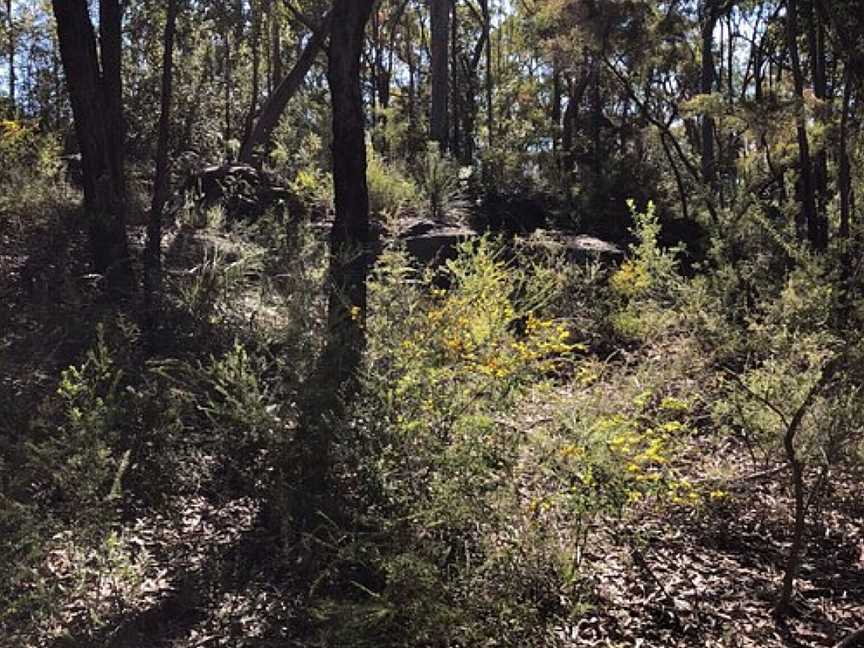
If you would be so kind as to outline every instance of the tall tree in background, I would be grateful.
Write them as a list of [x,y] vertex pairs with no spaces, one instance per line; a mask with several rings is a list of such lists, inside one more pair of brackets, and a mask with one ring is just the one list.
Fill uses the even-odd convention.
[[448,47],[450,34],[449,25],[450,0],[430,0],[431,24],[431,98],[430,121],[430,139],[439,143],[442,150],[447,149],[449,125],[448,118],[449,78],[448,63]]
[[161,288],[161,257],[162,215],[169,191],[168,175],[169,167],[169,139],[173,83],[173,54],[178,6],[178,0],[169,0],[163,42],[163,54],[160,115],[153,194],[147,233],[147,240],[145,254],[145,275],[144,279],[145,291],[152,311],[155,299]]
[[14,113],[16,104],[16,83],[15,60],[16,43],[15,39],[12,0],[6,0],[7,41],[9,97],[11,107]]
[[807,240],[817,249],[822,249],[816,204],[809,139],[807,131],[804,98],[805,83],[798,46],[799,28],[799,16],[797,0],[788,0],[786,21],[788,46],[792,70],[796,104],[795,113],[800,176],[798,196],[801,204],[801,232],[806,227]]
[[267,143],[292,97],[299,91],[318,54],[324,46],[330,31],[331,20],[329,12],[316,22],[304,17],[304,22],[310,26],[312,33],[294,65],[286,76],[279,81],[275,89],[262,108],[257,120],[242,143],[239,158],[242,162],[251,162],[256,149]]
[[98,52],[94,28],[89,16],[87,0],[52,0],[62,60],[73,112],[76,132],[82,158],[84,198],[89,220],[89,236],[95,273],[104,274],[109,289],[114,293],[131,291],[133,283],[126,233],[126,219],[127,199],[124,172],[124,154],[125,132],[123,118],[121,60],[122,26],[122,11],[119,0],[99,0],[99,43]]

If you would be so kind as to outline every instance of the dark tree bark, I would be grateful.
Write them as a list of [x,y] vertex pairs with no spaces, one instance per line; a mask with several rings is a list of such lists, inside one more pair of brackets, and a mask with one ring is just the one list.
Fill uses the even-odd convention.
[[331,27],[331,22],[329,13],[312,34],[296,62],[285,78],[281,80],[271,96],[267,100],[250,135],[242,144],[239,159],[247,163],[251,162],[256,148],[268,142],[285,109],[290,101],[300,89],[319,52],[323,47]]
[[804,111],[804,79],[798,45],[799,26],[798,21],[798,0],[787,0],[787,37],[797,104],[796,109],[796,125],[799,155],[799,199],[801,203],[801,219],[806,227],[807,238],[814,249],[821,250],[821,241],[816,204],[809,142]]
[[450,45],[451,58],[450,62],[451,84],[452,89],[451,96],[451,105],[452,138],[451,147],[455,156],[460,159],[462,154],[461,115],[461,100],[459,70],[458,15],[456,0],[452,0],[451,11],[452,11]]
[[162,214],[169,190],[168,184],[169,158],[168,154],[173,84],[173,56],[178,0],[169,0],[163,40],[163,62],[161,86],[161,102],[153,195],[147,231],[147,239],[145,253],[145,270],[144,279],[145,295],[148,301],[148,310],[152,313],[161,288],[161,258]]
[[450,0],[430,0],[431,24],[431,98],[430,121],[430,139],[439,143],[442,151],[448,148],[448,109],[449,87],[448,61],[450,4]]
[[251,95],[249,107],[244,124],[243,140],[244,144],[250,137],[256,113],[258,109],[260,89],[260,62],[262,11],[258,3],[254,1],[250,4],[252,27],[252,41],[251,45],[252,55],[252,82]]
[[[713,91],[715,78],[715,66],[713,53],[714,37],[714,31],[719,17],[714,0],[705,0],[702,10],[703,12],[701,29],[702,45],[700,93],[709,94]],[[701,169],[703,181],[713,188],[716,184],[716,175],[714,141],[715,124],[712,115],[706,114],[702,116],[701,135]]]
[[562,112],[562,88],[560,67],[556,58],[553,62],[553,72],[552,76],[553,88],[553,94],[550,117],[554,125],[553,134],[553,149],[559,168],[561,165],[558,156],[560,145],[560,135]]
[[459,148],[458,156],[464,165],[471,165],[476,149],[476,134],[477,118],[479,113],[478,98],[480,91],[479,65],[482,59],[487,44],[486,23],[481,7],[479,12],[472,3],[467,3],[468,8],[481,28],[480,37],[475,43],[472,51],[462,52],[460,58],[461,68],[460,83],[454,85],[454,101],[459,103],[459,108],[454,110],[454,117],[458,116],[462,124],[460,129],[461,141]]
[[121,35],[122,15],[118,0],[100,0],[100,47],[98,55],[95,32],[88,12],[87,0],[52,0],[62,60],[74,116],[76,133],[81,151],[84,198],[89,220],[89,237],[95,273],[104,275],[110,291],[115,294],[131,292],[134,282],[129,257],[125,223],[126,211],[126,191],[124,173],[124,134],[122,102],[121,57]]
[[[809,5],[807,24],[807,35],[814,94],[817,99],[827,102],[828,96],[828,90],[826,68],[825,30],[816,10],[815,6]],[[827,249],[828,239],[828,222],[827,213],[829,197],[828,192],[828,164],[827,149],[824,147],[815,154],[813,162],[813,177],[817,208],[817,249]]]
[[279,19],[279,10],[275,7],[275,0],[271,0],[274,4],[271,4],[270,19],[272,20],[270,36],[271,40],[271,55],[273,59],[273,66],[271,70],[270,84],[272,88],[276,87],[282,78],[282,23]]
[[604,156],[602,144],[602,127],[604,119],[600,85],[600,64],[596,57],[592,57],[590,72],[591,80],[591,126],[592,148],[592,169],[595,179],[599,179],[602,175],[604,163]]
[[[326,484],[330,464],[333,422],[342,419],[346,402],[350,401],[359,386],[357,374],[365,342],[364,330],[367,301],[366,283],[370,244],[368,197],[366,174],[365,120],[361,87],[361,59],[365,27],[376,0],[335,0],[332,7],[332,33],[329,49],[328,80],[332,102],[333,156],[333,173],[336,215],[330,238],[329,298],[328,331],[324,352],[308,385],[315,396],[300,417],[300,428],[303,433],[296,452],[300,456],[298,482],[302,500],[287,501],[288,511],[300,527],[308,530],[314,526],[317,512],[323,509],[331,517],[338,514],[332,498],[328,498]],[[277,501],[276,522],[283,517]]]
[[849,131],[850,108],[852,99],[852,78],[848,67],[844,75],[845,79],[839,137],[838,186],[840,201],[840,221],[838,234],[841,244],[841,276],[843,281],[841,311],[841,318],[844,322],[848,318],[851,288],[850,281],[854,274],[852,264],[852,256],[850,248],[852,201],[853,196],[850,160],[847,139]]
[[368,264],[369,230],[368,191],[366,181],[365,121],[360,80],[360,59],[363,42],[363,31],[376,0],[343,0],[334,2],[328,73],[333,113],[333,174],[335,194],[335,220],[331,235],[331,260],[330,273],[332,288],[329,303],[329,326],[333,350],[338,350],[333,359],[340,384],[345,381],[357,366],[363,345],[363,324],[366,307],[366,277]]
[[491,148],[493,144],[494,112],[493,99],[492,51],[491,30],[491,12],[489,6],[489,0],[480,0],[481,10],[483,14],[484,24],[483,26],[485,39],[485,57],[486,71],[485,80],[488,144]]

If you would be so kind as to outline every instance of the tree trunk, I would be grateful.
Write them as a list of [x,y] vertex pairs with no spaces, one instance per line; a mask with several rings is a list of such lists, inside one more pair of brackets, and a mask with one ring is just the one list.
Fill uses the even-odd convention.
[[451,39],[450,51],[451,55],[450,68],[452,80],[451,85],[452,89],[451,93],[452,113],[452,142],[451,147],[456,158],[461,159],[462,151],[461,118],[461,98],[458,60],[459,55],[458,38],[458,9],[456,0],[452,0]]
[[553,94],[550,117],[553,124],[552,141],[553,151],[559,170],[561,166],[561,161],[559,156],[562,112],[562,87],[560,66],[556,58],[553,62],[552,82],[553,84]]
[[604,164],[601,133],[603,118],[603,108],[600,89],[600,65],[596,57],[592,57],[591,68],[591,123],[592,145],[592,169],[595,179],[595,183],[601,177]]
[[448,108],[449,86],[448,60],[449,23],[450,0],[430,0],[431,22],[431,99],[430,122],[430,139],[438,142],[442,151],[446,150],[448,145]]
[[[807,35],[811,66],[814,96],[818,99],[826,102],[828,98],[826,70],[825,30],[815,8],[810,4],[807,25]],[[824,147],[815,154],[813,162],[813,171],[814,189],[817,207],[817,249],[827,249],[828,239],[828,222],[827,213],[829,197],[828,192],[828,170],[827,149]]]
[[16,85],[15,62],[15,54],[16,46],[15,42],[13,13],[12,0],[6,0],[8,51],[8,67],[9,97],[11,106],[13,113],[17,112],[16,107]]
[[852,199],[852,191],[851,168],[847,141],[849,126],[850,107],[852,98],[852,75],[847,67],[845,74],[845,84],[843,98],[839,137],[839,156],[838,187],[840,198],[840,221],[838,234],[841,245],[841,275],[842,281],[841,292],[841,320],[843,324],[847,320],[851,303],[850,296],[852,289],[850,281],[854,274],[850,246]]
[[483,27],[485,34],[485,57],[486,71],[485,80],[488,144],[491,148],[493,144],[494,111],[493,100],[492,50],[491,29],[491,12],[489,6],[489,0],[480,0],[484,21]]
[[821,250],[820,229],[817,219],[817,213],[808,135],[806,128],[806,117],[804,111],[804,79],[800,59],[798,44],[798,7],[797,0],[787,0],[787,35],[796,99],[796,125],[799,153],[799,199],[802,207],[801,219],[806,226],[807,238],[814,249]]
[[104,275],[109,289],[115,295],[131,292],[134,283],[129,257],[125,225],[126,197],[124,171],[124,133],[122,107],[122,82],[120,73],[122,16],[118,0],[100,0],[100,40],[101,70],[94,29],[89,16],[87,0],[52,0],[64,70],[71,100],[77,136],[82,157],[82,175],[85,204],[88,214],[91,251],[95,273]]
[[271,7],[271,18],[272,22],[271,27],[271,37],[272,75],[270,81],[272,89],[276,87],[282,78],[281,32],[281,26],[279,10],[275,3],[279,0],[273,0]]
[[244,142],[241,148],[239,159],[243,162],[247,163],[251,162],[256,148],[267,143],[292,97],[299,91],[305,78],[312,66],[318,53],[324,45],[332,23],[328,14],[319,29],[311,35],[309,40],[292,68],[285,78],[281,80],[272,95],[268,98],[250,135]]
[[252,85],[250,102],[244,125],[243,142],[245,142],[249,139],[258,107],[260,88],[260,54],[262,10],[254,0],[250,6],[252,17],[252,41],[251,46],[252,52]]
[[[701,82],[700,91],[703,95],[712,93],[714,87],[715,69],[713,50],[714,38],[713,34],[718,19],[713,0],[705,0],[703,7],[702,28],[701,34],[702,38]],[[713,189],[716,185],[716,175],[714,141],[714,134],[715,126],[713,117],[708,113],[702,116],[701,137],[701,171],[703,181]]]
[[366,276],[368,260],[369,230],[368,191],[366,181],[365,125],[360,77],[360,59],[363,42],[363,31],[375,0],[341,0],[334,3],[333,32],[329,53],[328,77],[333,111],[333,177],[335,193],[335,220],[331,235],[331,261],[330,274],[333,288],[330,296],[329,321],[331,339],[338,341],[336,348],[342,357],[337,364],[346,368],[336,372],[345,379],[356,366],[363,343],[363,320],[366,308]]
[[232,121],[231,117],[232,101],[232,86],[233,82],[231,44],[231,36],[226,32],[224,36],[223,82],[224,86],[224,130],[223,141],[225,145],[223,148],[227,158],[229,150],[227,145],[232,136]]
[[173,54],[178,0],[169,0],[163,42],[163,64],[161,86],[161,100],[154,186],[147,236],[145,255],[144,287],[151,318],[150,327],[152,333],[152,319],[155,315],[154,310],[161,287],[161,255],[162,213],[168,194],[168,158],[173,82]]
[[364,329],[367,301],[366,282],[369,260],[369,216],[366,171],[365,123],[361,85],[361,58],[365,26],[376,0],[335,0],[332,9],[332,33],[329,49],[328,80],[332,102],[333,170],[336,215],[330,238],[330,247],[328,335],[323,354],[309,384],[315,394],[314,405],[301,413],[300,482],[301,501],[288,502],[294,517],[302,528],[312,528],[318,510],[323,509],[330,515],[335,514],[332,501],[327,496],[326,482],[330,463],[333,421],[341,419],[346,401],[350,401],[358,386],[357,375],[365,340]]

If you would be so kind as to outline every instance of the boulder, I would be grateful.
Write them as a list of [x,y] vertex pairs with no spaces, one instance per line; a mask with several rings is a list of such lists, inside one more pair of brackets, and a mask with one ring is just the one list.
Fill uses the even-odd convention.
[[220,166],[208,166],[189,176],[185,183],[184,190],[191,195],[198,206],[205,208],[219,203],[224,207],[228,225],[237,221],[254,221],[270,208],[277,207],[287,208],[292,211],[297,208],[297,201],[292,192],[279,184],[275,177],[249,165],[241,164],[231,164]]

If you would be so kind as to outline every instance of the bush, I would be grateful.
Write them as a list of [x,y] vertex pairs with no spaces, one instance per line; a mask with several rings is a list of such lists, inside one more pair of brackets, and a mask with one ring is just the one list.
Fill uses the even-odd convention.
[[661,249],[658,242],[661,227],[653,203],[649,202],[644,213],[637,211],[634,201],[630,201],[629,206],[635,222],[634,233],[638,242],[630,246],[630,255],[610,278],[609,284],[612,292],[619,299],[619,307],[612,317],[612,324],[616,331],[626,339],[648,340],[670,330],[678,320],[675,310],[683,282],[677,271],[677,249]]
[[437,143],[431,142],[428,147],[419,170],[419,180],[424,196],[424,200],[429,217],[437,221],[456,223],[462,223],[468,220],[471,208],[470,202],[467,198],[461,170],[454,162],[441,153]]
[[396,165],[387,163],[376,154],[371,146],[367,146],[367,182],[369,194],[369,202],[370,214],[374,217],[390,217],[397,218],[404,212],[415,210],[418,206],[420,199],[418,190],[413,181]]

